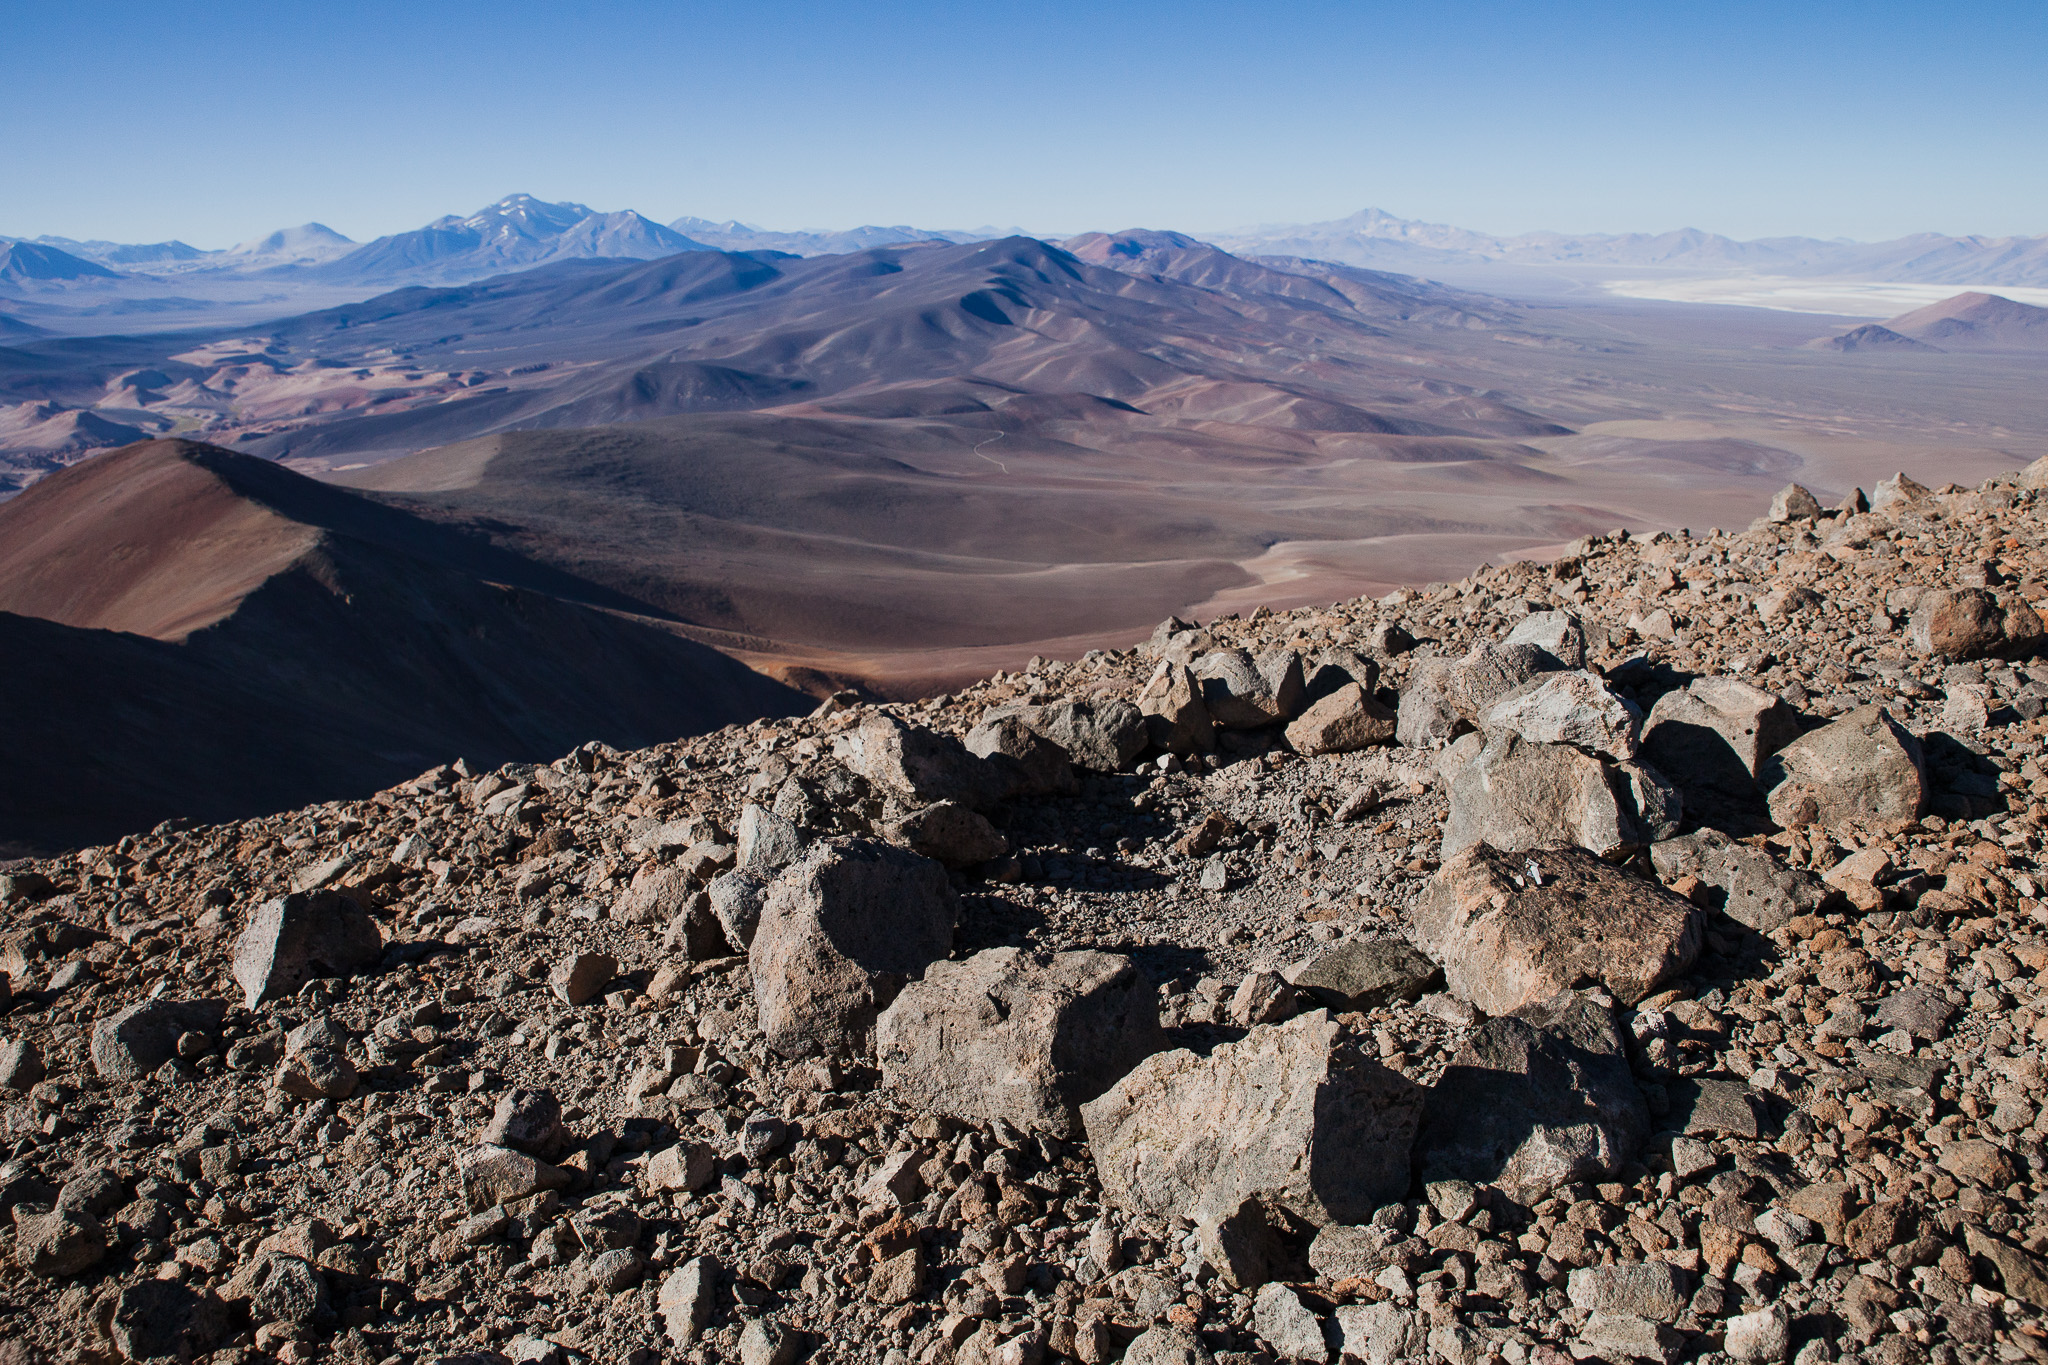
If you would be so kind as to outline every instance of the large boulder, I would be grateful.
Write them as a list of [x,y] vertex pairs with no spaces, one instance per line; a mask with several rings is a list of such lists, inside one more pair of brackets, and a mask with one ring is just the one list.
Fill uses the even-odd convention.
[[833,839],[814,844],[803,860],[786,871],[769,887],[748,956],[760,1025],[771,1048],[782,1056],[840,1055],[863,1051],[871,1037],[875,1019],[906,982],[951,951],[956,906],[943,867],[930,859],[872,840]]
[[1299,717],[1287,725],[1284,733],[1290,746],[1298,753],[1312,755],[1350,752],[1393,741],[1397,724],[1397,713],[1385,707],[1360,685],[1351,681],[1310,705]]
[[884,1083],[913,1111],[935,1111],[986,1121],[1001,1118],[1020,1129],[1073,1137],[1080,1131],[1079,1106],[1096,1098],[1146,1057],[1164,1048],[1156,989],[1126,957],[1087,950],[1044,955],[1004,946],[983,951],[961,962],[933,962],[922,979],[906,986],[876,1022],[876,1051]]
[[1304,704],[1310,706],[1346,686],[1354,684],[1368,694],[1372,694],[1378,684],[1380,673],[1379,665],[1374,659],[1351,648],[1332,645],[1320,651],[1304,666],[1305,689]]
[[1921,746],[1917,738],[1897,723],[1883,706],[1873,704],[1854,709],[1829,724],[1788,743],[1766,761],[1761,774],[1772,819],[1784,827],[1810,823],[1831,826],[1870,821],[1915,819],[1927,809],[1928,789]]
[[1676,792],[1646,764],[1612,764],[1569,745],[1532,742],[1510,731],[1494,733],[1466,761],[1443,764],[1448,781],[1449,810],[1443,832],[1442,853],[1446,859],[1482,842],[1509,852],[1571,843],[1604,857],[1616,858],[1676,831],[1679,804]]
[[913,808],[951,800],[976,809],[986,809],[1012,793],[1022,780],[1016,770],[975,754],[953,737],[906,723],[883,713],[869,714],[851,736],[844,739],[846,761],[853,770],[877,788]]
[[1007,841],[985,816],[959,803],[947,801],[920,809],[885,827],[884,834],[892,842],[953,868],[968,868],[1001,856],[1009,850]]
[[147,1278],[124,1285],[104,1313],[109,1333],[122,1358],[131,1361],[188,1360],[209,1355],[234,1332],[234,1319],[229,1307],[208,1289],[196,1290],[174,1280]]
[[1474,725],[1479,715],[1495,702],[1539,674],[1560,668],[1557,657],[1538,644],[1528,642],[1482,643],[1457,660],[1426,660],[1413,666],[1399,701],[1396,738],[1402,746],[1417,748],[1436,748]]
[[1107,1204],[1162,1220],[1185,1216],[1209,1227],[1242,1217],[1251,1205],[1265,1217],[1312,1227],[1368,1221],[1378,1206],[1405,1196],[1410,1177],[1409,1156],[1421,1110],[1421,1093],[1411,1082],[1379,1065],[1374,1040],[1317,1009],[1284,1024],[1255,1027],[1240,1041],[1219,1046],[1206,1058],[1182,1049],[1152,1055],[1098,1099],[1082,1106],[1082,1115]]
[[1758,774],[1768,757],[1800,735],[1798,716],[1778,696],[1729,676],[1698,677],[1686,687],[1666,693],[1652,708],[1642,734],[1642,757],[1673,778],[1687,794],[1710,791],[1735,799],[1756,799]]
[[1182,755],[1214,750],[1214,726],[1204,701],[1200,682],[1184,664],[1162,659],[1137,700],[1139,709],[1144,718],[1151,747]]
[[1516,624],[1502,641],[1503,645],[1534,645],[1551,655],[1563,669],[1584,669],[1588,654],[1588,643],[1584,625],[1574,613],[1562,608],[1531,613]]
[[1064,698],[1044,705],[1020,707],[1015,717],[1033,732],[1059,746],[1076,766],[1099,772],[1125,772],[1149,741],[1145,718],[1137,706],[1125,700]]
[[17,1264],[32,1275],[44,1278],[59,1278],[77,1274],[98,1263],[105,1255],[108,1244],[105,1230],[99,1220],[85,1210],[60,1206],[47,1213],[28,1215],[17,1209],[15,1219],[15,1256]]
[[1795,482],[1776,492],[1766,518],[1771,523],[1785,523],[1797,520],[1814,521],[1821,515],[1821,508],[1816,497],[1807,489]]
[[1475,1028],[1431,1091],[1415,1154],[1423,1179],[1496,1184],[1522,1203],[1534,1203],[1562,1184],[1609,1178],[1633,1157],[1649,1129],[1648,1109],[1633,1081],[1621,1033],[1610,1012],[1572,991],[1485,1021]]
[[1350,937],[1323,949],[1286,972],[1288,983],[1314,997],[1319,1003],[1336,1012],[1366,1011],[1418,999],[1438,981],[1440,973],[1435,963],[1402,938],[1388,937]]
[[1210,652],[1196,659],[1191,670],[1201,683],[1205,708],[1216,726],[1228,729],[1255,729],[1284,722],[1298,714],[1304,702],[1306,686],[1298,654],[1286,649],[1273,650],[1255,659],[1241,648]]
[[1995,656],[2032,655],[2042,648],[2043,625],[2039,614],[2022,599],[2015,597],[2005,602],[1983,588],[1958,588],[1923,592],[1911,613],[1908,626],[1910,644],[1917,653],[1958,661]]
[[802,856],[805,838],[794,822],[749,801],[742,809],[736,828],[736,868],[764,877],[770,877]]
[[481,1146],[507,1148],[549,1161],[560,1159],[573,1143],[574,1137],[564,1122],[560,1102],[550,1090],[515,1088],[502,1093],[478,1140]]
[[1723,909],[1729,918],[1762,933],[1780,928],[1795,917],[1820,911],[1830,898],[1830,887],[1810,872],[1785,866],[1764,850],[1739,843],[1719,831],[1707,828],[1651,846],[1651,857],[1658,876],[1668,882],[1688,874],[1725,893]]
[[221,1028],[226,1012],[226,1004],[217,1000],[159,1000],[139,1002],[97,1022],[92,1031],[91,1052],[96,1073],[105,1080],[138,1080],[148,1076],[177,1056],[177,1039],[188,1031],[214,1035]]
[[1070,794],[1079,789],[1069,756],[1063,748],[1033,731],[1011,711],[998,710],[983,719],[966,737],[965,748],[1006,775],[1009,795]]
[[1901,471],[1875,484],[1870,500],[1871,513],[1895,516],[1901,511],[1928,500],[1933,496],[1932,491]]
[[1448,989],[1490,1015],[1503,1015],[1585,985],[1605,988],[1624,1004],[1633,1004],[1690,966],[1700,949],[1701,925],[1695,906],[1656,883],[1619,869],[1576,847],[1510,853],[1481,843],[1447,860],[1426,886],[1412,913],[1416,943],[1443,965]]
[[309,980],[349,975],[377,964],[384,946],[377,925],[354,900],[334,892],[292,893],[263,903],[234,947],[232,973],[244,992],[246,1006],[251,1009],[266,1000],[292,994]]
[[1511,733],[1534,743],[1570,745],[1621,762],[1637,757],[1640,716],[1633,706],[1614,693],[1598,675],[1581,670],[1562,670],[1534,677],[1492,703],[1478,717],[1479,728],[1488,734]]

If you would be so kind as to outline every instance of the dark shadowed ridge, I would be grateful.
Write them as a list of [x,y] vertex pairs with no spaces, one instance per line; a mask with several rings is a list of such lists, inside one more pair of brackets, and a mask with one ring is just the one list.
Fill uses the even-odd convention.
[[[629,747],[809,706],[804,697],[675,632],[660,620],[606,608],[629,599],[262,461],[190,442],[148,442],[54,475],[0,512],[0,643],[11,663],[0,677],[0,706],[23,723],[0,754],[0,843],[45,848],[109,838],[174,816],[217,821],[312,801],[364,795],[460,755],[479,765],[554,758],[589,740]],[[107,564],[105,581],[69,594],[46,564]],[[183,639],[99,628],[155,615]],[[218,600],[180,601],[198,564],[211,575]],[[154,526],[132,504],[138,490],[154,505],[182,510]],[[155,571],[123,576],[121,565],[139,563]]]

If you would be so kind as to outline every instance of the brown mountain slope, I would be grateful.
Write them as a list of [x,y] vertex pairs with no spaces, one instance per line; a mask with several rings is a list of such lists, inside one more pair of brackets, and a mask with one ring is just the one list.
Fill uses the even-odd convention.
[[1885,326],[1896,333],[1948,349],[2014,350],[2048,349],[2048,309],[1981,292],[1967,292],[1888,320]]
[[215,820],[303,801],[362,794],[459,755],[484,765],[556,755],[590,739],[627,746],[808,706],[807,699],[676,633],[665,620],[624,610],[629,599],[260,460],[189,442],[152,442],[58,473],[0,511],[0,645],[11,664],[0,676],[0,705],[18,724],[0,760],[0,844],[51,846],[108,836],[176,815]]

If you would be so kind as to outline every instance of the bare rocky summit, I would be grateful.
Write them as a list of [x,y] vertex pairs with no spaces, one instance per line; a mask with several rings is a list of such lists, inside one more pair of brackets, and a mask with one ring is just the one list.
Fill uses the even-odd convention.
[[807,719],[756,722],[629,754],[587,744],[550,765],[435,769],[371,798],[210,827],[177,822],[66,856],[0,866],[1,1361],[883,1362],[1564,1365],[1568,1360],[1903,1365],[2048,1360],[2048,1113],[2044,1113],[2048,668],[2036,661],[2048,547],[2037,478],[2010,476],[1969,491],[1894,480],[1832,512],[1792,489],[1746,531],[1586,538],[1564,558],[1320,609],[1163,625],[1143,646],[1032,666],[914,706],[833,698]]

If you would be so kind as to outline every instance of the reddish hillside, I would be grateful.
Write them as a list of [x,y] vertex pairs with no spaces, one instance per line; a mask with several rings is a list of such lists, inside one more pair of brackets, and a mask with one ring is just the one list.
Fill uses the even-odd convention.
[[224,617],[250,592],[315,547],[320,533],[237,493],[215,467],[216,449],[181,440],[143,442],[105,455],[62,475],[43,480],[0,508],[0,610],[81,627],[176,639]]
[[190,442],[148,442],[55,474],[0,510],[0,643],[11,663],[0,675],[0,705],[15,723],[16,741],[0,750],[0,845],[47,847],[117,835],[174,816],[221,819],[374,790],[460,755],[482,765],[557,757],[589,739],[628,747],[809,706],[805,698],[678,633],[625,598],[348,491],[320,484],[259,459]]

